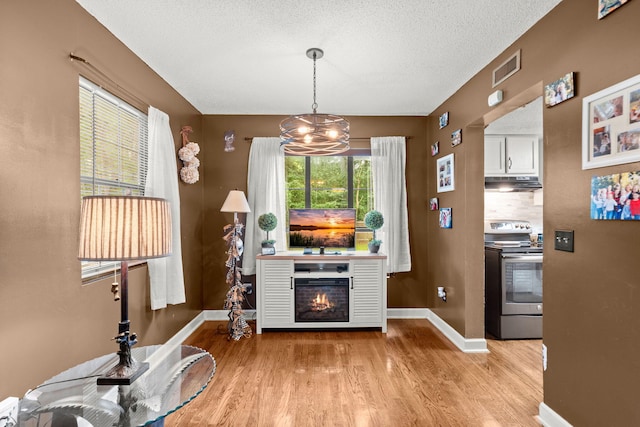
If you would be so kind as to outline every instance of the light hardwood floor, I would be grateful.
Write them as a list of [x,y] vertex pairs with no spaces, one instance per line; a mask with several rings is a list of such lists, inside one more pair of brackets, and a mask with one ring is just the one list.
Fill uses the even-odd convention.
[[427,320],[389,320],[387,335],[377,330],[292,332],[270,331],[238,341],[227,341],[226,322],[206,322],[184,343],[208,350],[216,360],[217,370],[209,386],[194,400],[166,419],[166,427],[191,426],[394,426],[537,426],[538,405],[542,400],[541,340],[502,341],[488,340],[489,354],[466,354],[457,349]]

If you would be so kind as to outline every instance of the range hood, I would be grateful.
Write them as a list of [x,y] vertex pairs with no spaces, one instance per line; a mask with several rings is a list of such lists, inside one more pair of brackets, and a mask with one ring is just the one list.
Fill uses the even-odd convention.
[[487,176],[485,179],[485,190],[494,191],[532,191],[543,188],[539,180],[538,176]]

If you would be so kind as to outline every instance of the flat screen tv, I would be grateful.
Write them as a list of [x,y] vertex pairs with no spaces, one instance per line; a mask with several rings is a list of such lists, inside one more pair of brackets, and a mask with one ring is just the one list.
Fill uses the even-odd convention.
[[289,248],[317,248],[322,247],[334,249],[355,249],[356,209],[289,209]]

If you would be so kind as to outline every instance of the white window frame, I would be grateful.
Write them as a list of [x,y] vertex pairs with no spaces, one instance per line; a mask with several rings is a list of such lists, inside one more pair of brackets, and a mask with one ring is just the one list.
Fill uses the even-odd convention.
[[[80,150],[90,152],[92,158],[83,165],[86,157],[81,154],[80,176],[81,198],[90,195],[144,195],[144,191],[148,165],[148,118],[146,114],[87,79],[79,77],[79,102]],[[104,262],[82,261],[82,280],[93,280],[119,268],[120,262]],[[117,170],[103,171],[97,170],[96,158],[102,155],[111,159]],[[127,161],[131,162],[132,157],[137,164],[135,176],[125,177]],[[130,143],[131,138],[124,136],[125,130],[137,135],[137,141]],[[107,131],[96,122],[103,123],[111,118],[111,122]],[[106,149],[106,143],[117,150],[115,154]],[[90,115],[83,114],[91,108]],[[98,102],[101,108],[95,108]],[[90,100],[85,102],[88,95]],[[137,132],[131,132],[134,128]]]

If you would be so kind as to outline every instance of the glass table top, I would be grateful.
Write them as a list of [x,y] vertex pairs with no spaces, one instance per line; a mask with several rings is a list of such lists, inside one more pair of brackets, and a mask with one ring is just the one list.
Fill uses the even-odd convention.
[[97,385],[97,378],[119,362],[116,353],[106,355],[78,365],[57,375],[25,394],[20,403],[18,426],[32,427],[64,425],[93,426],[141,426],[153,424],[188,403],[205,389],[215,372],[216,366],[215,361],[209,353],[196,347],[156,345],[132,348],[132,355],[137,361],[149,363],[149,369],[130,385]]

